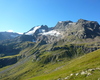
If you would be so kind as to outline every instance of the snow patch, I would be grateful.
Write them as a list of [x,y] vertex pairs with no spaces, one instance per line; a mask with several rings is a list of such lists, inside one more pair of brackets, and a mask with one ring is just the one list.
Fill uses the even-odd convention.
[[74,23],[68,23],[69,25]]
[[24,33],[16,32],[21,35]]
[[59,34],[61,33],[55,30],[50,30],[52,31],[42,33],[42,35],[48,35],[57,36],[61,35]]
[[37,26],[36,28],[35,26],[33,30],[26,33],[26,35],[30,35],[34,34],[36,30],[40,28],[42,26]]
[[59,23],[62,23],[62,21],[59,21]]
[[45,29],[39,29],[39,31],[40,33],[44,33],[45,31]]
[[9,30],[6,32],[15,32],[13,30]]

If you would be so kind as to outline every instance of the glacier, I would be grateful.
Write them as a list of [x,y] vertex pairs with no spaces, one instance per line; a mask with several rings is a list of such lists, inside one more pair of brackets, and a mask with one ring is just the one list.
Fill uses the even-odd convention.
[[37,29],[38,29],[42,26],[37,26],[35,27],[34,28],[34,29],[24,34],[28,35],[31,35],[35,33]]

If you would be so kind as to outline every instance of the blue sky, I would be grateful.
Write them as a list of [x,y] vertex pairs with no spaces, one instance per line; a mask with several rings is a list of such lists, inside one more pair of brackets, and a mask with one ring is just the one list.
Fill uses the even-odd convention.
[[22,33],[27,31],[33,27],[35,26],[42,25],[48,25],[50,27],[54,27],[57,23],[59,21],[63,21],[70,20],[74,22],[75,22],[79,19],[84,19],[88,20],[97,21],[100,23],[100,0],[0,0],[0,31],[4,31],[13,30],[15,32],[20,32]]

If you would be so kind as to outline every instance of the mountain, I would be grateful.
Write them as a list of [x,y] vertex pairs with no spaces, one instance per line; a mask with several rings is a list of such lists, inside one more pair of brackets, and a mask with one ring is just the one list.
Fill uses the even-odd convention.
[[21,35],[21,34],[10,32],[0,32],[0,40],[12,39]]
[[[33,28],[26,32],[22,35],[18,35],[13,33],[7,33],[5,32],[1,34],[0,32],[0,40],[1,38],[0,45],[0,79],[3,80],[97,80],[100,78],[99,73],[100,75],[99,69],[100,71],[100,57],[99,59],[100,53],[99,55],[100,51],[100,26],[98,22],[94,21],[90,21],[82,19],[80,19],[76,22],[68,21],[60,21],[53,27],[49,27],[46,25],[42,25],[33,27]],[[12,37],[10,36],[13,35]]]
[[89,38],[93,38],[97,36],[100,36],[100,25],[95,21],[91,21],[80,19],[76,22],[68,21],[66,21],[58,22],[56,26],[55,25],[54,29],[59,31],[63,33],[63,36],[65,33],[66,37],[74,35],[75,36],[82,39]]
[[48,32],[49,30],[48,26],[46,25],[42,25],[40,26],[36,26],[31,29],[27,32],[26,31],[25,35],[37,35],[41,33]]
[[61,31],[62,29],[62,31],[66,29],[71,23],[74,23],[71,21],[59,21],[54,28],[55,29]]
[[76,38],[78,42],[82,42],[78,40],[90,39],[89,38],[92,40],[100,36],[100,24],[99,26],[98,22],[94,21],[90,21],[82,19],[80,19],[76,22],[68,21],[59,21],[54,27],[50,28],[46,25],[36,26],[29,30],[28,32],[24,33],[24,35],[28,35],[32,36],[32,40],[31,41],[35,42],[39,41],[43,41],[48,44],[49,43],[55,42],[58,41],[63,40],[67,42],[72,42],[76,43]]

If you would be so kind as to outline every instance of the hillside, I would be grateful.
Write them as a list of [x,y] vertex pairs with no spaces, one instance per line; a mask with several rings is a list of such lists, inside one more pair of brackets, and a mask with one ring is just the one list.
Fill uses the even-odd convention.
[[[100,56],[99,58],[100,54],[100,50],[96,50],[98,51],[95,51],[91,53],[87,54],[76,59],[70,60],[72,61],[62,63],[63,65],[54,69],[53,71],[47,74],[41,75],[42,76],[37,76],[31,79],[28,80],[41,80],[39,79],[44,80],[99,80],[100,78],[100,74],[99,76],[100,72]],[[52,66],[53,67],[55,66],[51,64],[50,64],[51,66],[47,69],[51,69],[51,67]],[[56,65],[61,64],[57,63],[59,64],[54,64]]]
[[32,59],[32,57],[28,57],[26,61],[22,60],[20,64],[20,62],[11,66],[9,66],[2,69],[4,69],[10,67],[10,68],[13,67],[13,68],[7,71],[2,73],[2,77],[0,76],[1,79],[4,80],[41,80],[39,79],[44,80],[73,80],[71,79],[76,80],[96,80],[100,78],[99,73],[100,75],[100,50],[98,50],[91,53],[87,54],[86,54],[83,56],[79,57],[75,59],[70,60],[65,58],[60,61],[56,62],[54,62],[46,64],[35,62],[31,61]]

